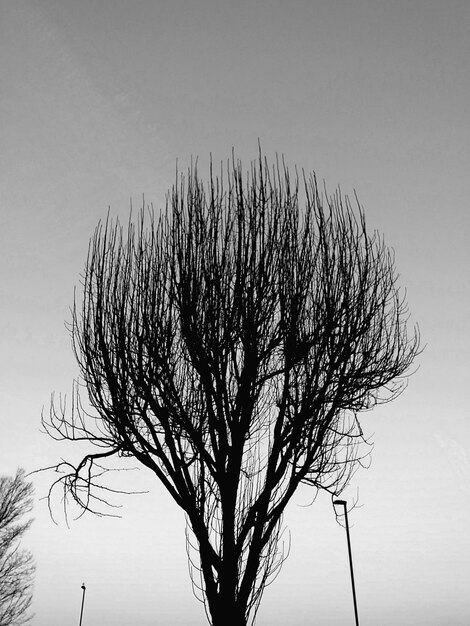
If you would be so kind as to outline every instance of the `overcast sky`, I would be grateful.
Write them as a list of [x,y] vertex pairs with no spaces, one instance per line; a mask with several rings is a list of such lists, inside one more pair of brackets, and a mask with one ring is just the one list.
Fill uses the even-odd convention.
[[[52,392],[68,393],[77,371],[64,325],[83,266],[90,236],[110,205],[112,214],[127,217],[131,200],[161,206],[174,178],[176,159],[183,169],[198,154],[203,172],[211,152],[215,160],[229,157],[232,147],[247,165],[257,155],[258,138],[269,159],[283,153],[288,164],[314,170],[332,192],[339,183],[344,193],[357,192],[371,228],[378,228],[395,251],[402,286],[406,287],[412,322],[418,322],[426,348],[404,394],[395,402],[366,415],[363,427],[375,442],[370,469],[358,471],[344,496],[362,505],[350,514],[361,626],[469,625],[470,519],[469,323],[470,147],[470,3],[466,0],[99,0],[1,0],[0,5],[0,214],[0,474],[13,474],[18,464],[29,471],[52,464],[62,457],[77,458],[82,450],[55,442],[40,433],[40,415]],[[61,626],[78,622],[83,580],[87,586],[83,626],[204,625],[204,608],[193,598],[186,562],[183,514],[150,474],[137,470],[122,475],[123,486],[149,490],[149,494],[122,498],[121,520],[85,516],[67,527],[58,513],[58,527],[50,519],[45,500],[52,476],[36,475],[35,521],[25,541],[36,557],[35,626]],[[352,624],[353,616],[345,532],[336,524],[329,498],[321,497],[310,507],[312,494],[306,489],[296,495],[285,516],[292,543],[290,555],[275,583],[267,589],[259,614],[258,626]]]

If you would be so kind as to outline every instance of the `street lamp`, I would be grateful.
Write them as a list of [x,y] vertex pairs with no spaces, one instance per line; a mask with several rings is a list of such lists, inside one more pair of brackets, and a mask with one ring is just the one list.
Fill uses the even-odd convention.
[[82,620],[84,604],[85,594],[86,589],[85,584],[86,583],[82,583],[81,589],[83,590],[82,600],[81,607],[80,617],[79,626],[83,625],[82,624]]
[[333,503],[334,506],[338,505],[344,507],[345,522],[346,528],[347,539],[349,559],[350,570],[352,587],[353,601],[354,603],[355,621],[356,626],[359,626],[358,612],[357,607],[353,567],[351,546],[349,528],[347,510],[347,502],[344,500],[334,500]]

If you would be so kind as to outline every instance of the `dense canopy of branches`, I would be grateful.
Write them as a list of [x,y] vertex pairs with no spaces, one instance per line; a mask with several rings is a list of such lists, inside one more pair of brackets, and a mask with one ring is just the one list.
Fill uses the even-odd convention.
[[93,511],[93,498],[104,499],[90,488],[102,469],[95,462],[112,455],[132,456],[153,471],[185,513],[199,559],[192,558],[194,584],[202,591],[211,623],[225,625],[227,613],[236,624],[244,624],[255,615],[264,587],[282,563],[281,523],[283,511],[300,483],[339,494],[361,457],[362,434],[358,413],[395,397],[418,350],[418,332],[407,335],[407,307],[397,285],[393,254],[377,233],[368,233],[363,212],[338,191],[331,197],[321,192],[314,176],[292,179],[284,163],[270,167],[261,155],[247,174],[234,159],[205,185],[194,168],[178,179],[160,216],[142,208],[136,223],[130,219],[126,232],[117,220],[100,223],[91,242],[85,269],[83,298],[74,305],[71,329],[74,349],[94,416],[83,411],[77,386],[71,415],[53,403],[47,428],[55,438],[85,439],[102,449],[88,454],[77,467],[61,465],[67,472],[59,479],[80,505]]
[[29,622],[31,618],[27,613],[31,603],[34,568],[31,554],[21,549],[19,543],[23,535],[32,522],[21,519],[32,509],[32,483],[26,481],[24,471],[19,469],[14,477],[0,476],[0,626],[17,626]]

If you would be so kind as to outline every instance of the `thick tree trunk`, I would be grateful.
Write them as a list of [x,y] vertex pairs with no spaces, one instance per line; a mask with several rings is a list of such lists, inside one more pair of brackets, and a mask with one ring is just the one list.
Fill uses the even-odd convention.
[[230,624],[230,626],[246,626],[247,620],[244,609],[237,605],[235,598],[229,598],[219,595],[217,598],[217,602],[214,610],[210,607],[212,619],[212,626],[226,626]]
[[225,543],[225,557],[219,579],[219,589],[214,604],[214,611],[211,610],[213,618],[212,626],[224,626],[228,624],[235,626],[246,626],[247,621],[246,610],[246,606],[240,603],[238,596],[238,560],[232,540]]

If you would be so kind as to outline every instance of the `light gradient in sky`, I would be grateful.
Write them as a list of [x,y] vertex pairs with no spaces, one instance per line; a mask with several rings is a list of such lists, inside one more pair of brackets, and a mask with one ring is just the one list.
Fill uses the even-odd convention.
[[[469,321],[470,149],[470,3],[466,0],[237,0],[4,0],[0,5],[0,167],[1,217],[0,240],[0,474],[12,474],[19,464],[29,471],[55,463],[62,457],[79,458],[83,448],[53,442],[40,432],[40,414],[52,391],[69,393],[76,370],[65,325],[95,224],[108,212],[124,217],[143,200],[160,207],[174,179],[176,158],[183,170],[197,154],[203,171],[211,152],[215,161],[229,156],[233,145],[246,164],[257,155],[258,138],[269,159],[284,153],[287,163],[315,171],[331,191],[340,183],[343,193],[357,192],[371,227],[379,229],[393,248],[414,321],[419,323],[426,349],[418,360],[419,368],[400,399],[364,416],[364,428],[375,442],[370,469],[358,471],[344,497],[363,506],[350,512],[358,601],[361,626],[469,625],[470,521]],[[206,623],[203,608],[192,596],[186,561],[183,514],[150,474],[137,469],[112,479],[128,488],[149,490],[149,494],[122,498],[121,520],[86,516],[65,526],[56,500],[59,526],[52,524],[45,500],[52,476],[36,474],[35,521],[25,541],[37,559],[34,626],[61,626],[78,622],[83,580],[87,586],[83,626],[176,624],[200,626]],[[335,523],[330,500],[322,495],[309,507],[312,495],[307,488],[295,495],[284,520],[291,534],[291,553],[275,583],[267,589],[258,616],[258,626],[351,624],[353,620],[345,531]]]

